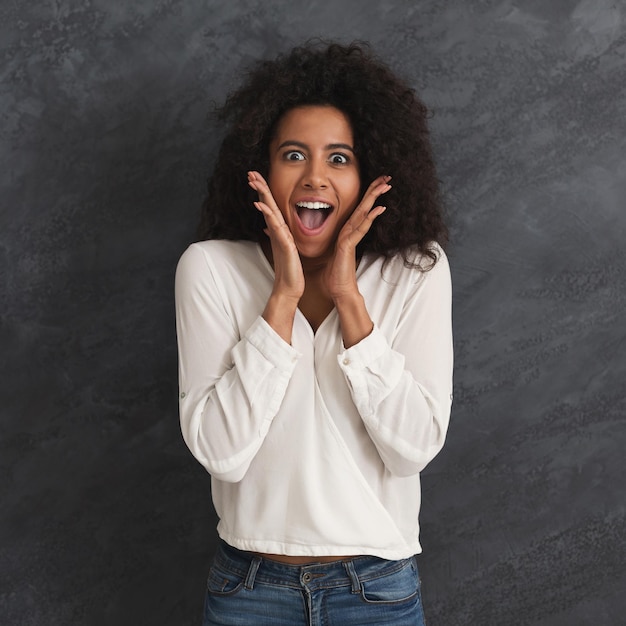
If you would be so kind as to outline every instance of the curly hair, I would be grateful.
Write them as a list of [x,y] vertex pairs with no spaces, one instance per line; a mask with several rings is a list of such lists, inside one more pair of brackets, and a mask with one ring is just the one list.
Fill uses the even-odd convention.
[[427,109],[410,86],[394,75],[390,69],[371,54],[367,44],[355,43],[345,46],[335,43],[328,44],[309,43],[273,60],[260,61],[250,72],[242,87],[229,95],[223,107],[217,111],[218,120],[227,123],[229,129],[222,143],[214,170],[209,180],[198,233],[200,239],[259,240],[263,235],[264,222],[261,214],[251,204],[257,197],[246,183],[248,170],[256,169],[267,178],[269,166],[269,145],[278,122],[283,114],[294,107],[310,105],[330,105],[342,111],[351,121],[363,192],[373,179],[382,174],[392,175],[392,189],[385,196],[386,212],[376,220],[358,247],[357,253],[374,253],[387,259],[401,253],[405,263],[413,266],[408,260],[409,249],[416,247],[434,263],[438,260],[434,241],[443,246],[447,240],[447,230],[443,218],[440,194],[427,126]]

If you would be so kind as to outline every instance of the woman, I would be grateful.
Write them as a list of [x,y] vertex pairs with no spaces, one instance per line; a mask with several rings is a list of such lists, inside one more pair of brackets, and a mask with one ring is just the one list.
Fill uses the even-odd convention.
[[419,551],[420,470],[441,450],[449,422],[452,387],[451,289],[449,268],[441,244],[447,239],[426,124],[426,109],[411,89],[360,45],[308,46],[258,65],[222,108],[222,119],[229,124],[204,203],[200,239],[183,254],[177,270],[176,295],[182,432],[189,449],[212,476],[212,496],[218,514],[220,543],[209,574],[203,624],[423,624],[423,613],[415,555]]

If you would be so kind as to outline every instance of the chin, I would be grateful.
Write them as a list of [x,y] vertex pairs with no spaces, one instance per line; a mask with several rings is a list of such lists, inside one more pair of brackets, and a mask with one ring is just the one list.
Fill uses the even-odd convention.
[[308,245],[297,244],[298,254],[303,258],[313,260],[317,259],[321,259],[330,255],[330,246]]

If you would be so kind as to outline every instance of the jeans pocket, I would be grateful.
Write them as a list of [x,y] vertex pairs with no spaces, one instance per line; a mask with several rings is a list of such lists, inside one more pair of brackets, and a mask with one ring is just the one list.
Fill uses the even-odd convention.
[[414,563],[414,559],[407,559],[404,567],[389,574],[365,581],[361,581],[361,599],[367,603],[374,604],[396,604],[407,603],[415,600],[419,595],[419,579],[416,567]]
[[244,576],[236,572],[229,571],[214,564],[210,569],[207,581],[207,592],[214,595],[232,595],[236,593],[243,587],[245,578]]

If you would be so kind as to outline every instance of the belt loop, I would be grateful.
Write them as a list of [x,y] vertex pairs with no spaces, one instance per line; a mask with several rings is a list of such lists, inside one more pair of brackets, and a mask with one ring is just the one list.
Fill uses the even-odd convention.
[[256,575],[262,560],[259,556],[254,556],[250,564],[246,578],[244,583],[244,587],[248,590],[253,590]]
[[351,581],[352,585],[351,593],[357,593],[361,591],[361,586],[354,564],[353,560],[348,560],[343,562],[343,564]]

